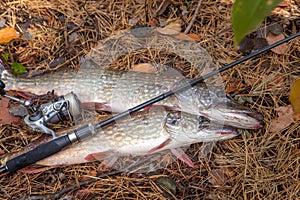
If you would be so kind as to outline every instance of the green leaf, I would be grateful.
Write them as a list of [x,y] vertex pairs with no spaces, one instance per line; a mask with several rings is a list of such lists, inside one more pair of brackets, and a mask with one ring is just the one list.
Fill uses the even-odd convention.
[[5,60],[6,61],[10,60],[9,59],[9,54],[2,54],[2,56]]
[[189,0],[184,0],[184,3],[188,6],[190,6],[190,4]]
[[240,41],[251,31],[259,26],[265,18],[282,0],[236,0],[233,6],[232,18],[232,22],[234,33],[234,42],[236,46],[237,46]]
[[18,75],[23,74],[27,72],[26,68],[21,64],[17,62],[14,62],[13,64],[12,62],[11,69],[14,75]]

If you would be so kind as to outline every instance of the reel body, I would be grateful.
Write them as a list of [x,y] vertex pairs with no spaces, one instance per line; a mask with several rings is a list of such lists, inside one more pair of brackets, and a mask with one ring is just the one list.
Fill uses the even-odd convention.
[[82,118],[82,108],[81,103],[76,94],[71,92],[63,96],[61,96],[49,102],[36,105],[29,100],[23,100],[6,94],[5,89],[4,91],[5,85],[0,79],[0,95],[20,103],[24,105],[30,113],[25,116],[24,121],[28,126],[37,131],[43,132],[52,135],[54,139],[58,136],[56,134],[51,128],[50,130],[49,125],[57,124],[62,121],[69,121],[74,122]]
[[53,101],[48,103],[42,104],[30,115],[28,114],[24,119],[24,121],[27,125],[35,130],[50,134],[55,138],[57,136],[53,130],[47,127],[52,124],[56,124],[62,121],[71,121],[73,122],[82,118],[82,112],[81,103],[75,94],[72,92],[60,97]]

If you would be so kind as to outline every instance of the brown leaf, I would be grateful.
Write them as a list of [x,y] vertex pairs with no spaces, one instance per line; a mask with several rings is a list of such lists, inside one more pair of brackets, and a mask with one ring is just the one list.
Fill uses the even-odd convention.
[[0,124],[4,124],[2,125],[9,124],[21,124],[21,118],[17,117],[14,116],[9,113],[8,105],[9,99],[7,98],[2,97],[1,99],[0,97]]
[[171,36],[174,38],[180,40],[195,41],[195,39],[184,33],[180,32],[181,33]]
[[279,74],[272,74],[268,76],[262,76],[262,81],[265,80],[271,79],[270,80],[267,84],[266,88],[270,89],[276,87],[281,87],[284,82],[284,81],[283,77]]
[[291,102],[296,118],[296,120],[300,120],[300,79],[298,79],[293,85],[291,89],[289,98]]
[[200,41],[200,36],[197,34],[189,33],[191,34],[188,34],[186,35],[196,41]]
[[155,19],[151,19],[148,23],[148,26],[153,27],[158,27],[159,25],[159,24],[158,20],[154,18]]
[[8,28],[1,29],[0,32],[0,44],[2,44],[10,42],[10,41],[19,37],[19,35],[15,29],[10,27],[6,27]]
[[289,106],[284,106],[276,108],[274,109],[276,110],[278,114],[278,118],[272,119],[270,125],[269,130],[270,132],[274,132],[279,131],[287,127],[292,123],[294,122],[293,117],[294,115],[293,110],[291,105],[287,105]]
[[5,151],[1,149],[0,150],[0,156],[5,154]]
[[[266,38],[269,45],[270,45],[281,40],[285,38],[285,37],[282,33],[277,35],[276,35],[271,32],[269,32],[267,38]],[[278,46],[271,49],[274,53],[280,54],[284,54],[286,52],[287,48],[287,44],[285,43],[283,44],[282,44]]]
[[180,33],[176,30],[165,28],[157,28],[157,32],[163,35],[166,35],[170,36],[179,34]]
[[167,35],[171,36],[179,34],[181,30],[181,25],[180,23],[175,21],[176,22],[172,22],[168,24],[168,25],[163,28],[157,28],[157,32],[161,33],[159,34]]
[[139,72],[150,73],[155,73],[156,71],[155,67],[151,64],[149,63],[141,63],[133,65],[131,71]]
[[289,3],[285,0],[284,0],[277,5],[280,7],[285,7],[289,6]]
[[239,91],[243,86],[243,84],[236,79],[231,79],[231,80],[227,86],[226,87],[226,93],[233,93]]
[[212,169],[210,173],[211,179],[208,181],[214,185],[212,186],[222,186],[226,184],[227,180],[227,178],[225,174],[224,175],[224,170],[222,169],[213,169],[213,171]]

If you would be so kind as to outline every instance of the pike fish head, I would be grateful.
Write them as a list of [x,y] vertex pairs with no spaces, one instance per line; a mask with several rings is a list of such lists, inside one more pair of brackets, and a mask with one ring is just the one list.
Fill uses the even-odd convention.
[[222,88],[220,88],[204,85],[206,84],[200,84],[188,90],[178,94],[176,94],[181,106],[181,110],[197,115],[201,115],[206,117],[212,121],[229,126],[246,129],[257,129],[262,127],[263,123],[263,116],[259,113],[246,107],[239,104],[233,100],[228,97]]
[[185,142],[190,144],[200,142],[206,142],[222,140],[229,139],[236,136],[238,134],[235,128],[227,127],[213,123],[212,123],[206,118],[202,116],[198,116],[182,112],[174,111],[168,113],[166,117],[165,127],[167,131],[171,134],[173,139],[174,138],[180,141]]

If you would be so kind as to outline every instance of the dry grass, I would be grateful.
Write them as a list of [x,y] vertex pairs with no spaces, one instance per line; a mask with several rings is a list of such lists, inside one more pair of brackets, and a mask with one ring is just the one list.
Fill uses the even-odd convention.
[[[296,39],[288,43],[288,49],[285,55],[279,55],[268,52],[239,66],[222,74],[225,85],[230,84],[234,78],[244,85],[243,89],[234,98],[248,97],[252,99],[248,106],[263,113],[265,117],[265,125],[263,129],[255,131],[242,130],[240,136],[230,140],[217,143],[207,157],[198,156],[200,144],[193,145],[188,151],[196,165],[194,169],[189,168],[181,162],[177,161],[153,174],[125,174],[99,178],[94,182],[84,185],[80,189],[76,188],[83,181],[100,173],[97,162],[88,164],[54,168],[44,172],[33,174],[16,173],[0,177],[0,196],[4,199],[22,198],[27,199],[32,195],[48,198],[47,194],[54,194],[69,186],[74,186],[74,189],[61,194],[67,199],[92,199],[96,197],[102,199],[240,199],[297,199],[300,195],[299,167],[300,161],[299,122],[295,122],[284,130],[273,133],[268,132],[270,121],[276,117],[275,107],[288,105],[288,92],[291,85],[300,72],[300,40]],[[22,36],[9,44],[0,46],[1,53],[9,53],[11,60],[20,62],[33,71],[66,67],[73,68],[78,66],[81,57],[87,53],[102,40],[117,33],[118,31],[130,28],[134,24],[146,24],[154,19],[155,14],[162,1],[151,0],[147,1],[140,0],[118,1],[69,1],[51,0],[15,1],[0,1],[0,16],[6,20],[7,25],[17,28]],[[228,1],[219,0],[217,1],[203,1],[197,19],[192,27],[191,32],[201,36],[199,44],[206,48],[218,66],[222,66],[242,57],[234,48],[232,41],[232,33],[230,20],[232,4]],[[0,127],[0,146],[4,153],[19,151],[23,147],[40,137],[39,133],[34,133],[24,126],[5,125]],[[187,8],[190,12],[182,17],[180,9],[186,4],[181,1],[171,3],[163,14],[155,18],[162,22],[181,20],[183,30],[191,20],[198,1],[187,1],[194,6]],[[132,54],[129,62],[125,56],[114,64],[113,68],[124,69],[130,64],[142,61],[167,62],[161,52],[153,51],[153,58],[144,51],[139,51]],[[299,31],[299,19],[295,19],[297,15],[293,15],[289,18],[284,18],[280,16],[272,16],[267,23],[285,20],[289,22],[283,31],[287,36]],[[177,188],[176,194],[166,194],[156,181],[162,177],[169,177],[175,181]],[[187,64],[184,60],[177,58],[171,62],[175,63]],[[31,33],[35,34],[33,39],[28,39],[23,35]],[[71,34],[78,36],[71,42]],[[276,77],[280,77],[281,81],[277,81]]]

